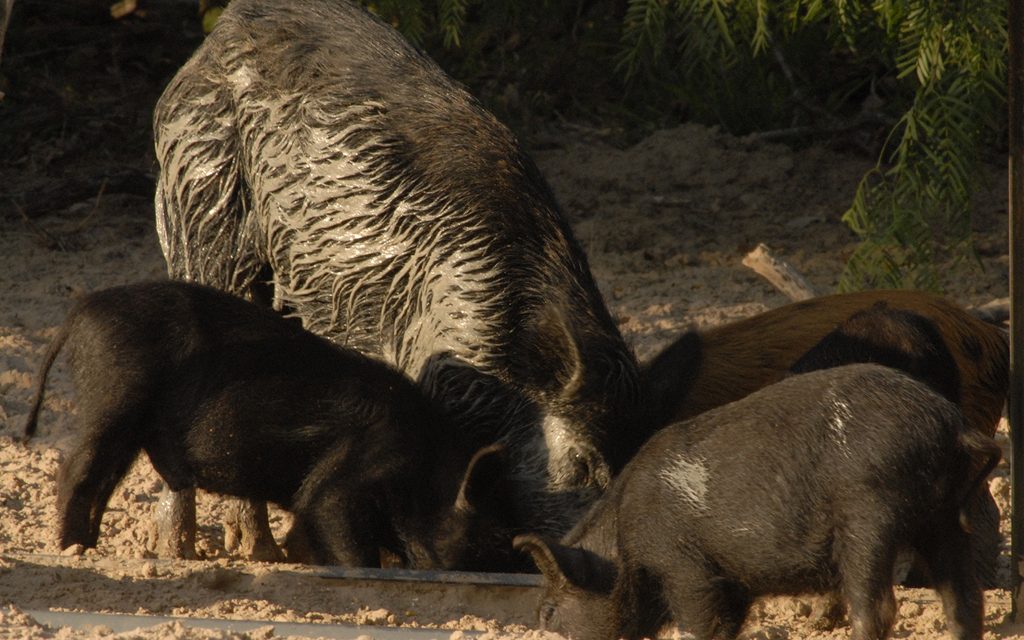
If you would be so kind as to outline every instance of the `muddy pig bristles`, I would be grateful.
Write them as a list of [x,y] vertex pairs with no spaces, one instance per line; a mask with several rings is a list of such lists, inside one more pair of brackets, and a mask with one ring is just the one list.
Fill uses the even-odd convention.
[[389,26],[357,4],[341,0],[232,0],[198,50],[168,84],[154,111],[155,149],[160,167],[155,200],[158,234],[171,278],[205,283],[242,296],[273,282],[272,299],[315,333],[393,363],[443,405],[467,441],[502,441],[511,464],[511,506],[496,516],[516,515],[520,529],[565,533],[625,462],[623,438],[633,439],[639,396],[638,366],[605,305],[584,255],[548,184],[511,132],[463,88]]
[[144,451],[163,480],[176,492],[195,486],[216,493],[276,503],[296,515],[287,547],[308,554],[297,559],[353,566],[379,566],[381,548],[395,554],[408,566],[449,568],[469,563],[504,565],[511,551],[491,545],[491,538],[511,535],[467,505],[467,499],[503,501],[504,456],[500,446],[474,452],[460,449],[443,414],[406,377],[385,364],[317,337],[273,312],[208,287],[177,282],[155,282],[113,288],[87,295],[75,304],[44,360],[25,433],[34,432],[47,373],[62,345],[68,351],[77,404],[77,440],[57,473],[60,549],[78,552],[97,545],[103,511],[111,494],[139,453]]
[[969,535],[961,523],[964,505],[999,460],[1001,451],[991,438],[967,428],[957,407],[922,383],[894,369],[872,364],[856,364],[792,376],[735,402],[664,428],[651,438],[615,480],[606,495],[560,543],[532,535],[516,537],[515,546],[529,553],[545,576],[546,592],[539,609],[541,626],[579,640],[652,637],[670,618],[700,639],[737,637],[755,600],[761,596],[824,592],[841,592],[849,608],[853,640],[877,640],[889,636],[897,611],[892,579],[897,553],[909,547],[926,560],[954,639],[978,640],[982,637],[983,593],[970,558]]

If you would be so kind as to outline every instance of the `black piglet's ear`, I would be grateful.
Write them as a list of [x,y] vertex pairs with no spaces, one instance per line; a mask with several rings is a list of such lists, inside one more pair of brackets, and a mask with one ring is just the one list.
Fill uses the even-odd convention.
[[497,515],[508,511],[511,506],[508,482],[508,467],[506,460],[504,447],[500,445],[491,445],[476,452],[468,465],[458,492],[455,505],[457,509],[481,512]]

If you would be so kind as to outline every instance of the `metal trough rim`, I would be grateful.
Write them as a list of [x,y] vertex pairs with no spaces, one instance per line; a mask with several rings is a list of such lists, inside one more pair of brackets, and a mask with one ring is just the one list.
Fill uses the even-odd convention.
[[[275,636],[321,637],[351,639],[372,637],[381,640],[426,640],[430,638],[449,639],[453,633],[460,633],[463,637],[474,638],[485,632],[468,629],[447,629],[439,626],[421,627],[403,627],[375,624],[280,621],[260,618],[232,619],[138,613],[104,613],[87,610],[52,610],[41,608],[19,608],[18,609],[46,626],[65,627],[86,631],[97,626],[105,626],[118,633],[174,622],[190,627],[244,633],[259,628],[273,627]],[[487,600],[522,603],[543,586],[543,576],[536,574],[525,574],[341,567],[258,562],[260,572],[295,575],[301,578],[329,581],[331,587],[364,586],[374,592],[387,590],[387,585],[408,585],[430,592],[481,588],[479,596]],[[255,568],[251,563],[230,558],[207,560],[150,559],[92,555],[68,556],[40,553],[2,552],[0,558],[50,566],[72,567],[101,572],[112,569],[142,572],[143,567],[168,567],[173,564],[189,573],[189,568],[202,571],[218,567],[250,574]],[[0,604],[0,610],[7,609],[11,603]],[[476,615],[489,616],[477,610]],[[509,621],[499,623],[504,627]],[[471,605],[467,612],[474,612]]]
[[[391,627],[338,623],[311,623],[244,620],[108,613],[59,611],[26,609],[18,611],[29,616],[39,623],[51,627],[69,627],[84,631],[102,626],[118,633],[148,628],[175,621],[186,627],[238,633],[250,632],[260,628],[272,627],[276,636],[290,636],[352,640],[369,637],[380,640],[426,640],[432,638],[448,639],[456,631],[434,628]],[[463,637],[478,637],[482,632],[461,630]]]
[[[544,586],[543,576],[539,574],[428,570],[364,568],[353,568],[334,565],[299,565],[284,563],[255,563],[265,568],[284,573],[299,573],[313,577],[335,580],[349,580],[428,583],[529,588],[539,588]],[[160,558],[137,558],[94,556],[63,556],[56,554],[13,552],[2,552],[0,557],[26,561],[36,560],[64,565],[95,564],[101,565],[108,561],[114,561],[125,566],[138,567],[149,564],[157,566],[175,564],[215,565],[241,569],[243,563],[248,564],[253,562],[231,559],[192,560]]]
[[408,582],[423,582],[447,584],[460,584],[485,586],[519,587],[531,588],[544,586],[543,576],[536,574],[500,573],[451,571],[360,568],[349,568],[334,566],[323,566],[314,571],[314,575],[328,579],[374,580]]

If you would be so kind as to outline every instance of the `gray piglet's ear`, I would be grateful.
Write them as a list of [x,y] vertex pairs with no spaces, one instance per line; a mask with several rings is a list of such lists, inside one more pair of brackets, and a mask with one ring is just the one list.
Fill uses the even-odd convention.
[[578,549],[547,541],[539,536],[532,534],[525,534],[514,537],[513,546],[517,551],[529,553],[549,584],[557,587],[567,583],[580,588],[587,588],[590,580],[586,552]]
[[557,559],[548,542],[538,536],[531,534],[525,534],[514,537],[513,548],[518,551],[529,553],[537,567],[545,577],[548,583],[556,586],[568,581],[563,573]]

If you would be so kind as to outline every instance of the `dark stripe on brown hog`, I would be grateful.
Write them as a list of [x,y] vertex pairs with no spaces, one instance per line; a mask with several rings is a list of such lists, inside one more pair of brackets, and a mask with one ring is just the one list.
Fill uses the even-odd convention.
[[[1007,391],[1009,359],[1007,338],[1001,330],[970,315],[957,305],[937,295],[917,291],[881,290],[825,296],[777,308],[744,320],[685,334],[644,365],[642,374],[651,429],[684,419],[740,398],[786,376],[797,361],[850,316],[881,302],[894,310],[913,312],[931,324],[922,335],[942,338],[938,344],[910,346],[914,349],[949,355],[955,364],[955,377],[940,384],[958,402],[969,426],[991,437],[999,424]],[[880,336],[882,349],[893,348]],[[865,357],[871,357],[870,344],[866,345]],[[856,352],[847,355],[856,360]]]

